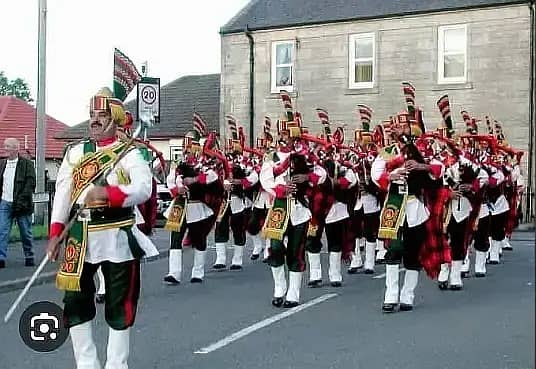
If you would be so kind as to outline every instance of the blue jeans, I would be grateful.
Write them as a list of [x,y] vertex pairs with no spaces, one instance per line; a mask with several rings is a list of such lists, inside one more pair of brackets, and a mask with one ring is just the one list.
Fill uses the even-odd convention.
[[13,217],[12,210],[12,203],[0,200],[0,260],[5,260],[7,257],[7,249],[11,230],[14,218],[16,219],[20,232],[20,237],[22,242],[25,259],[31,259],[34,255],[32,248],[32,232],[31,215],[26,215]]

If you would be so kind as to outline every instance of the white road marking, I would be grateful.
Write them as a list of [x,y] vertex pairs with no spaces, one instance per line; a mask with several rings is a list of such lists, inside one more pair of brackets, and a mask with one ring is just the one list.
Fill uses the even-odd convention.
[[[382,274],[372,277],[374,279],[380,279],[385,277],[386,275],[386,273],[382,273]],[[399,271],[399,273],[406,270],[404,269],[406,268],[400,268]]]
[[299,305],[284,312],[263,320],[243,329],[228,336],[206,347],[204,347],[194,352],[194,354],[207,354],[217,350],[258,330],[290,316],[315,305],[337,296],[334,292],[330,294],[325,294],[306,303]]

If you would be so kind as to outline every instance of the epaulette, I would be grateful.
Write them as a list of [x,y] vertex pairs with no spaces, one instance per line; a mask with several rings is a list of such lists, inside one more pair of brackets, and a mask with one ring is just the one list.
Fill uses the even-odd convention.
[[90,141],[90,139],[88,138],[84,138],[77,141],[74,141],[66,144],[63,150],[63,157],[65,157],[69,150],[73,147],[79,144],[83,144]]

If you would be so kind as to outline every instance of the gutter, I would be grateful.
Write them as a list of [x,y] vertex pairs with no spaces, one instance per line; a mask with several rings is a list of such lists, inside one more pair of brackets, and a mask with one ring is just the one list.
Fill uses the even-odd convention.
[[250,147],[254,147],[254,113],[254,62],[255,64],[254,55],[254,40],[252,35],[247,24],[244,31],[244,32],[249,41],[249,63],[250,67],[249,78],[249,116],[250,120],[249,129]]
[[536,114],[535,110],[536,106],[536,64],[535,66],[536,58],[536,0],[530,0],[529,8],[530,12],[530,33],[529,37],[530,43],[530,74],[529,79],[530,83],[529,92],[530,90],[529,113],[529,136],[528,167],[528,183],[525,212],[524,218],[525,222],[533,222],[535,217],[534,210],[534,153],[535,155],[534,148],[536,118]]

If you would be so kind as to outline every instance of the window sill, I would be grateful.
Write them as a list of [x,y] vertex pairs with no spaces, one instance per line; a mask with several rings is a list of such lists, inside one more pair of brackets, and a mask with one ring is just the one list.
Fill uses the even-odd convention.
[[[272,92],[267,96],[266,95],[265,99],[280,99],[280,92]],[[298,96],[298,92],[296,91],[292,91],[294,92],[288,92],[288,93],[291,98],[295,98]]]
[[433,86],[432,87],[432,91],[454,90],[458,90],[473,89],[474,87],[472,82],[466,82],[464,83],[453,83],[437,84]]
[[351,88],[353,89],[348,88],[344,93],[344,95],[356,95],[375,94],[379,94],[379,88],[377,85],[376,87],[368,88]]

